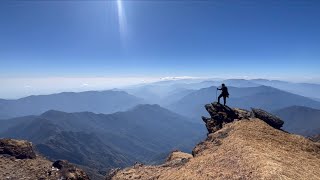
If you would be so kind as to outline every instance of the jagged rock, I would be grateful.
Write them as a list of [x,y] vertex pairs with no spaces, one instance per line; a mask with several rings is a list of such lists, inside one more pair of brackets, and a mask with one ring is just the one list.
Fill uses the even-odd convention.
[[320,133],[319,135],[315,135],[311,137],[308,138],[315,142],[319,142],[320,144]]
[[205,105],[205,109],[207,110],[211,117],[212,118],[202,117],[202,120],[205,122],[207,130],[208,130],[209,134],[217,131],[222,128],[223,124],[232,122],[237,119],[241,119],[244,115],[240,116],[239,117],[240,112],[241,114],[245,114],[244,111],[244,110],[238,112],[234,110],[227,106],[217,103],[213,103]]
[[116,169],[111,169],[107,175],[106,174],[106,179],[104,180],[112,180],[112,177],[115,176],[118,171],[120,171],[120,168],[114,168]]
[[205,109],[207,110],[211,117],[210,118],[204,117],[201,118],[205,122],[207,130],[208,130],[208,134],[213,133],[221,129],[222,129],[223,125],[232,122],[236,120],[249,119],[255,117],[263,121],[264,121],[271,126],[275,128],[280,129],[282,126],[284,122],[279,118],[263,110],[259,109],[252,108],[252,112],[251,112],[247,110],[236,108],[233,109],[227,106],[224,106],[218,103],[213,103],[205,105]]
[[264,121],[271,126],[277,129],[280,129],[284,123],[284,121],[283,121],[278,117],[267,112],[261,109],[258,109],[252,108],[252,110],[254,117],[258,118]]
[[58,160],[53,163],[52,166],[60,170],[61,177],[62,179],[71,180],[89,180],[89,178],[87,174],[83,171],[80,169],[76,167],[72,164],[65,160]]
[[202,116],[203,121],[204,121],[209,134],[217,131],[222,128],[222,123],[213,119],[205,117]]
[[238,117],[235,111],[229,107],[218,103],[211,103],[213,104],[209,104],[205,105],[206,110],[207,110],[211,117],[211,118],[217,120],[215,121],[228,122],[232,122],[233,120],[238,118]]
[[234,111],[237,113],[238,117],[239,120],[244,119],[248,119],[252,117],[252,112],[247,110],[238,108],[234,108]]
[[12,156],[18,159],[32,159],[36,158],[36,155],[32,147],[32,145],[30,142],[22,140],[6,139],[0,139],[0,154],[4,154]]

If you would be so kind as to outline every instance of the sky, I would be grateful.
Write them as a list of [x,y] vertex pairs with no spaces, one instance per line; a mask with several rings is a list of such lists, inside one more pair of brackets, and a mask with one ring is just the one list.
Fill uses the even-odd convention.
[[0,98],[18,96],[28,88],[35,88],[37,93],[62,90],[63,88],[72,90],[81,87],[104,88],[134,83],[154,81],[164,77],[210,77],[233,78],[263,78],[320,83],[320,1],[316,0],[302,1],[291,0],[265,1],[246,1],[172,0],[117,0],[113,1],[59,0],[0,0],[0,83],[2,87],[0,91]]

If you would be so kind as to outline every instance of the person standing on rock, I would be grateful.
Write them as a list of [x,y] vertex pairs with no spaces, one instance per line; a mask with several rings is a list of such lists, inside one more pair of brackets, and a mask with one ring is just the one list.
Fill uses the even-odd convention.
[[226,104],[226,98],[229,97],[228,88],[224,85],[226,84],[222,84],[222,87],[219,89],[218,87],[217,90],[221,90],[221,93],[218,98],[218,102],[220,105],[220,98],[223,97],[224,103],[224,107]]

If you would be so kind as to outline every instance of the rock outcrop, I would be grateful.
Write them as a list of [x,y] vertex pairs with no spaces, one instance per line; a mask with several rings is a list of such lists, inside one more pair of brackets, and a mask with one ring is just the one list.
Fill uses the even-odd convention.
[[284,121],[283,121],[278,117],[265,111],[261,109],[258,109],[252,108],[252,112],[254,117],[258,118],[264,121],[271,126],[275,128],[280,129],[284,123]]
[[61,177],[62,177],[67,180],[73,180],[78,179],[85,180],[89,180],[89,178],[86,173],[72,164],[65,160],[57,160],[59,161],[55,161],[52,166],[60,170]]
[[248,119],[252,117],[254,117],[266,122],[268,124],[273,127],[277,129],[280,129],[284,123],[280,118],[276,116],[261,109],[252,108],[251,112],[247,110],[236,108],[233,109],[227,106],[222,105],[218,103],[213,103],[205,105],[205,109],[207,110],[211,117],[210,118],[204,117],[202,117],[202,119],[205,123],[208,130],[209,134],[215,132],[223,127],[224,124],[243,119]]
[[55,180],[59,179],[72,180],[87,180],[89,179],[86,173],[80,169],[71,164],[66,161],[57,161],[53,163],[40,155],[36,155],[31,143],[27,141],[22,140],[6,139],[0,139],[0,179],[22,179],[31,180],[38,179]]
[[313,137],[309,138],[315,142],[319,142],[320,144],[320,134],[319,135],[311,136]]
[[228,123],[245,118],[247,118],[251,116],[250,112],[245,110],[239,109],[231,109],[230,107],[217,103],[213,103],[205,105],[205,109],[207,110],[211,117],[209,118],[203,116],[202,119],[205,123],[208,130],[209,134],[215,132],[223,127],[224,124]]
[[32,147],[32,144],[29,142],[23,140],[5,139],[0,139],[0,154],[6,155],[13,156],[18,159],[32,159],[36,158],[36,155]]
[[280,125],[272,126],[267,124],[265,120],[254,117],[252,112],[239,109],[233,109],[217,104],[205,105],[211,117],[207,118],[203,117],[209,132],[207,139],[196,146],[193,151],[192,155],[179,152],[174,152],[168,157],[168,161],[162,165],[155,166],[139,165],[115,171],[107,178],[114,180],[142,179],[144,180],[155,179],[168,180],[172,179],[177,180],[199,180],[216,179],[220,180],[229,179],[299,179],[320,179],[320,144],[298,135],[290,134],[277,129]]

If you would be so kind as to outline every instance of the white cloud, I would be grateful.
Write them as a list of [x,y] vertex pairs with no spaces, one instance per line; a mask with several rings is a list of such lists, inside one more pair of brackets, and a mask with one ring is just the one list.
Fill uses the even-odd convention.
[[202,79],[200,77],[186,76],[173,76],[171,77],[163,77],[159,79],[162,80],[174,80],[189,79]]

